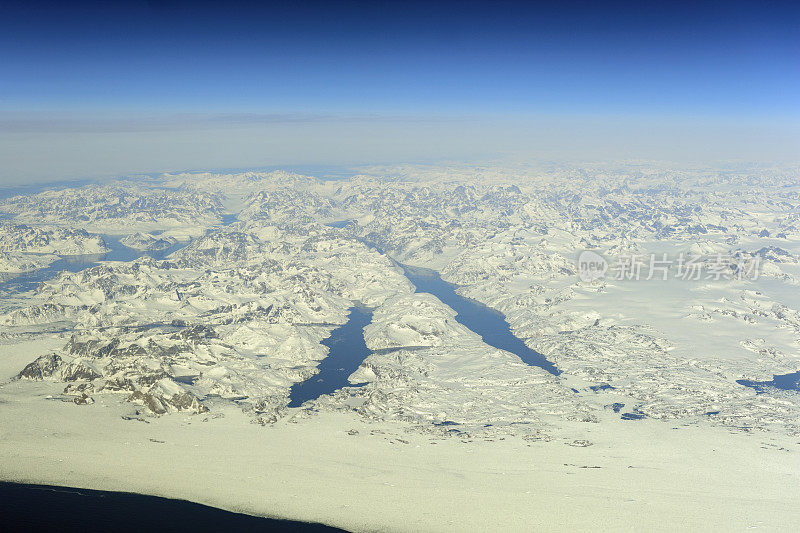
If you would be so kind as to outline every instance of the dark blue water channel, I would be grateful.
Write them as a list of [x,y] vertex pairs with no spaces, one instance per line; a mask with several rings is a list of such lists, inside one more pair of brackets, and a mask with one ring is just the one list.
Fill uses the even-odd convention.
[[99,265],[101,261],[132,261],[143,256],[149,256],[155,259],[163,259],[179,249],[187,245],[190,241],[178,242],[164,250],[148,251],[141,251],[127,247],[120,242],[121,236],[115,236],[103,235],[102,238],[109,251],[102,254],[93,254],[70,256],[64,256],[44,268],[20,274],[0,283],[0,290],[16,293],[26,292],[35,289],[39,283],[53,278],[62,271],[75,272],[88,268]]
[[305,381],[294,385],[291,390],[289,407],[299,407],[307,401],[318,398],[323,395],[330,394],[341,388],[351,385],[348,378],[371,352],[366,346],[363,329],[372,321],[372,311],[368,309],[354,306],[350,311],[347,323],[333,330],[330,336],[322,341],[323,345],[329,348],[329,354],[318,366],[318,373]]
[[755,389],[757,394],[768,392],[775,389],[793,391],[800,391],[800,371],[781,375],[774,375],[772,380],[768,381],[736,380],[738,384]]
[[[510,326],[503,315],[479,302],[456,294],[455,285],[443,281],[435,270],[407,266],[395,262],[404,272],[406,276],[416,287],[416,292],[431,293],[455,311],[457,321],[476,333],[488,345],[515,354],[526,364],[539,367],[556,376],[562,372],[541,354],[530,348],[520,339],[511,333]],[[363,328],[370,323],[372,315],[370,311],[353,307],[348,323],[332,332],[331,336],[322,343],[330,348],[329,354],[319,366],[319,373],[306,381],[292,386],[289,407],[298,407],[305,402],[350,385],[347,379],[370,353],[364,342]],[[364,240],[365,244],[382,254],[389,256],[375,243]],[[349,221],[338,221],[327,225],[336,228],[344,228]]]
[[286,532],[301,532],[344,531],[339,529],[319,524],[259,517],[231,512],[191,502],[129,493],[92,490],[64,487],[0,482],[0,513],[3,531],[55,531],[64,532],[91,531],[138,532],[157,531],[186,532],[221,531]]
[[[509,325],[502,314],[476,301],[458,295],[455,291],[455,286],[442,280],[437,272],[427,269],[400,265],[408,278],[416,286],[416,291],[433,294],[457,313],[456,320],[479,335],[486,344],[515,354],[527,364],[539,367],[554,375],[559,375],[561,371],[541,354],[531,349],[520,339],[512,334]],[[371,353],[365,344],[363,330],[372,320],[372,311],[354,306],[350,311],[348,322],[336,329],[321,343],[329,348],[329,354],[318,366],[318,373],[305,381],[295,384],[291,389],[289,407],[299,407],[306,402],[351,385],[348,378]]]
[[493,347],[510,352],[518,356],[526,364],[539,367],[556,376],[560,375],[561,371],[543,355],[530,348],[519,338],[512,333],[504,315],[475,300],[463,297],[456,293],[456,286],[442,280],[438,273],[434,270],[416,267],[402,266],[408,279],[416,286],[416,292],[431,293],[457,313],[456,320],[479,335],[485,343]]

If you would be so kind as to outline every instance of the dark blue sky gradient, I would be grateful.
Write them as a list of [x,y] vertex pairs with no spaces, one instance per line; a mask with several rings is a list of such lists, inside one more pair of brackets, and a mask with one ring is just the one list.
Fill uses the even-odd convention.
[[0,9],[0,111],[118,112],[211,112],[454,113],[458,114],[513,113],[751,116],[800,116],[800,2],[564,2],[542,3],[498,2],[272,2],[268,3],[138,2],[79,4],[5,1]]
[[800,2],[686,2],[447,2],[242,2],[162,1],[46,2],[34,0],[0,0],[0,184],[195,169],[323,165],[456,161],[541,160],[584,161],[654,160],[715,165],[725,161],[797,162],[800,155]]

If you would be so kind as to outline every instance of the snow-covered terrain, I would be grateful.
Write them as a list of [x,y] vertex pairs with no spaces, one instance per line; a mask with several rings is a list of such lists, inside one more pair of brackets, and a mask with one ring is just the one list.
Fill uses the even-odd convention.
[[[132,445],[141,473],[114,474],[114,462],[74,458],[77,484],[179,495],[232,508],[330,522],[357,529],[386,528],[394,515],[377,506],[379,484],[418,484],[425,489],[396,507],[412,514],[410,530],[445,497],[425,501],[439,480],[459,486],[451,491],[468,500],[470,491],[486,505],[459,505],[442,514],[438,529],[547,526],[547,512],[576,527],[643,514],[641,528],[702,527],[704,512],[728,526],[786,529],[800,506],[800,390],[746,387],[740,381],[764,381],[800,370],[800,171],[796,169],[676,169],[637,165],[538,168],[483,166],[369,168],[349,179],[326,181],[290,173],[168,174],[157,180],[96,185],[10,198],[0,203],[11,222],[0,225],[0,271],[19,272],[47,266],[61,256],[104,252],[103,234],[121,235],[120,244],[136,250],[167,250],[180,240],[190,243],[160,260],[106,261],[80,271],[56,273],[30,293],[9,294],[0,301],[0,416],[6,420],[0,448],[7,455],[36,435],[49,437],[2,466],[2,476],[64,483],[58,448],[81,443],[89,420],[102,427],[98,458]],[[191,488],[188,471],[160,486],[146,476],[161,460],[147,455],[152,442],[163,442],[164,462],[198,456],[188,442],[201,444],[213,473],[239,447],[281,457],[266,465],[295,490],[271,495],[266,508],[232,475],[202,494]],[[558,376],[491,345],[456,319],[456,312],[433,294],[415,291],[401,264],[435,269],[458,293],[504,315],[512,333],[561,370]],[[352,385],[289,408],[291,386],[314,378],[329,349],[320,343],[344,322],[354,304],[372,309],[372,321],[363,331],[370,354],[348,379]],[[305,486],[284,463],[290,457],[300,472],[323,463],[329,485],[317,504],[299,505],[291,496]],[[348,479],[357,486],[356,513],[343,513],[330,503]],[[604,276],[582,278],[578,258],[587,250],[605,264]],[[553,508],[554,492],[569,490],[586,517]],[[519,506],[497,507],[488,523],[486,512],[503,495]],[[336,441],[335,452],[320,450],[327,435]],[[687,515],[670,523],[662,518],[683,509]],[[274,484],[252,471],[265,491]],[[702,475],[736,463],[738,470]],[[234,470],[246,472],[246,459],[238,458]],[[299,440],[313,445],[290,451]],[[745,494],[750,483],[762,493]]]
[[131,235],[127,235],[120,240],[121,244],[130,248],[141,251],[163,251],[175,245],[177,241],[174,237],[165,237],[157,236],[146,233],[135,233]]
[[105,253],[108,249],[100,236],[92,235],[82,230],[73,230],[55,226],[15,224],[2,222],[0,226],[0,275],[27,272],[48,266],[64,256],[87,255]]
[[0,212],[14,221],[33,225],[45,223],[73,228],[82,228],[95,233],[116,234],[140,231],[164,230],[183,231],[189,234],[202,233],[202,228],[219,223],[222,206],[219,196],[205,193],[154,186],[143,187],[128,181],[105,185],[92,185],[55,191],[45,191],[38,194],[16,196],[0,201]]

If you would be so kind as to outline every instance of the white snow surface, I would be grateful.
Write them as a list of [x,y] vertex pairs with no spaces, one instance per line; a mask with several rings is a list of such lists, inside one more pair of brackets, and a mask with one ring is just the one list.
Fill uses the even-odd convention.
[[[685,169],[630,164],[538,169],[522,166],[373,167],[349,179],[326,181],[290,173],[168,174],[157,180],[93,185],[12,198],[0,203],[11,222],[0,224],[0,272],[21,272],[48,265],[63,255],[105,252],[100,234],[123,235],[123,245],[147,251],[191,237],[191,243],[162,260],[112,261],[42,282],[34,292],[0,298],[0,475],[4,478],[182,497],[243,512],[325,522],[356,530],[442,531],[610,528],[632,530],[761,529],[790,531],[800,515],[800,391],[771,389],[759,394],[736,380],[765,381],[800,369],[800,170],[791,168]],[[579,280],[575,258],[585,249],[610,259],[621,254],[718,254],[761,259],[757,279]],[[504,314],[512,332],[557,365],[563,374],[554,376],[484,342],[433,295],[416,292],[397,262],[437,269],[460,293]],[[314,377],[329,348],[320,343],[344,322],[352,306],[369,307],[374,315],[363,333],[371,353],[348,379],[354,385],[288,409],[291,386]],[[222,226],[222,214],[234,210],[237,222]],[[622,412],[646,417],[622,421]]]

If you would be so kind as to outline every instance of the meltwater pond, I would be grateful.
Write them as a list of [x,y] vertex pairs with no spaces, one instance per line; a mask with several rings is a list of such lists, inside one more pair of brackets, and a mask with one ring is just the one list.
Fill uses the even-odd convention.
[[445,304],[452,308],[457,314],[456,320],[479,335],[485,343],[493,347],[513,353],[529,365],[539,367],[554,375],[558,375],[562,372],[541,354],[528,347],[524,342],[513,334],[508,323],[503,315],[479,302],[456,294],[455,286],[442,280],[436,271],[424,268],[401,265],[407,277],[416,286],[416,292],[423,292],[432,294]]
[[345,220],[340,220],[326,223],[325,226],[326,226],[339,229],[344,228],[353,221],[349,219]]
[[320,343],[329,348],[329,353],[318,366],[319,372],[305,381],[293,385],[291,390],[289,407],[298,407],[309,400],[313,400],[347,386],[353,386],[349,383],[348,378],[371,352],[366,346],[363,330],[372,320],[372,311],[364,308],[354,307],[350,310],[348,322],[334,330],[329,337]]
[[800,371],[781,375],[774,375],[772,381],[737,380],[738,384],[755,389],[757,394],[764,393],[775,389],[800,392]]

